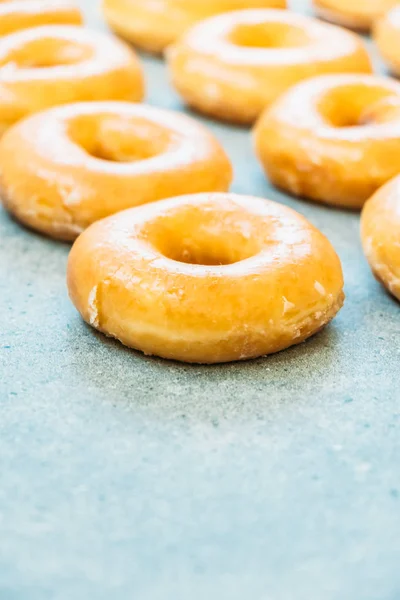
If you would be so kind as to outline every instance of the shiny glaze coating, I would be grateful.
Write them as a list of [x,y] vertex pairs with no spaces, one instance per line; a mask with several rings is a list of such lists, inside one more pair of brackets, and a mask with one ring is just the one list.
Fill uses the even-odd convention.
[[389,78],[366,75],[330,75],[313,78],[295,86],[280,98],[260,119],[255,129],[255,140],[256,150],[267,175],[274,184],[296,195],[307,197],[321,202],[353,208],[360,208],[373,192],[393,176],[400,172],[400,83]]
[[400,176],[397,176],[377,191],[365,205],[361,217],[361,235],[364,252],[375,276],[396,298],[400,301]]
[[175,41],[189,28],[195,23],[211,16],[225,12],[247,8],[286,8],[286,0],[133,0],[103,0],[103,12],[111,28],[137,46],[147,51],[160,53],[170,44]]
[[55,105],[84,100],[127,100],[138,101],[142,99],[144,92],[144,87],[142,70],[134,52],[122,42],[110,36],[79,27],[54,25],[31,28],[13,33],[2,38],[0,46],[0,134],[20,119],[30,114]]
[[95,328],[144,353],[187,362],[214,363],[247,359],[281,350],[304,340],[319,330],[333,318],[343,303],[343,281],[340,261],[328,240],[302,216],[287,207],[268,200],[231,194],[201,194],[169,199],[119,213],[92,225],[75,242],[68,261],[68,285],[70,297],[83,318]]
[[368,31],[377,19],[398,3],[398,0],[313,0],[313,2],[317,15],[327,20],[340,25],[363,31]]
[[400,76],[400,5],[396,8],[394,8],[376,22],[373,32],[374,41],[375,41],[382,56],[393,73]]
[[70,0],[14,0],[12,1],[0,1],[0,36],[8,34],[19,30],[42,25],[53,25],[58,24],[81,25],[83,20],[82,15],[76,3]]
[[69,240],[73,239],[91,223],[120,210],[174,195],[204,191],[227,191],[232,177],[231,165],[224,151],[216,140],[201,124],[181,114],[144,105],[122,102],[72,104],[55,108],[36,114],[16,125],[5,134],[0,142],[0,193],[6,208],[25,224],[54,237]]
[[261,111],[292,85],[303,79],[322,73],[341,72],[371,72],[371,63],[361,39],[353,33],[302,15],[280,10],[249,10],[230,13],[212,18],[197,25],[167,51],[167,55],[172,81],[178,91],[189,105],[200,111],[224,120],[243,123],[251,123],[258,117]]

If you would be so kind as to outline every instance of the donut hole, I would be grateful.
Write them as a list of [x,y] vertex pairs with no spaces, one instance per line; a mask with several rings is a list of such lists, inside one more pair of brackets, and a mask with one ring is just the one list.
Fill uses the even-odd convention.
[[0,66],[15,65],[21,68],[49,68],[67,65],[73,65],[88,59],[92,56],[93,50],[91,46],[66,39],[45,37],[40,39],[34,39],[26,42],[18,48],[13,48],[7,55],[7,57],[0,61]]
[[150,242],[164,257],[178,262],[195,265],[214,266],[230,265],[251,258],[261,251],[261,244],[257,232],[257,224],[245,212],[237,211],[227,212],[215,210],[215,205],[211,208],[204,208],[184,207],[173,214],[164,215],[151,224],[147,234]]
[[339,128],[359,127],[365,125],[387,121],[389,113],[393,115],[393,99],[396,97],[389,90],[378,86],[357,84],[355,85],[344,85],[330,90],[319,99],[318,105],[318,109],[324,120],[332,127]]
[[162,253],[168,258],[178,262],[195,265],[214,266],[219,266],[233,264],[250,257],[253,253],[238,253],[233,251],[231,247],[219,240],[210,238],[202,241],[201,243],[195,239],[183,238],[179,244],[170,243],[164,248]]
[[235,45],[243,47],[256,48],[286,48],[302,46],[309,42],[309,38],[303,29],[294,25],[285,23],[269,23],[243,24],[238,24],[233,30],[230,35],[230,41]]
[[146,160],[166,151],[171,141],[169,132],[160,126],[145,119],[125,117],[121,115],[99,114],[97,115],[83,115],[75,119],[70,125],[70,135],[74,142],[84,149],[91,156],[102,161],[119,162],[133,162]]

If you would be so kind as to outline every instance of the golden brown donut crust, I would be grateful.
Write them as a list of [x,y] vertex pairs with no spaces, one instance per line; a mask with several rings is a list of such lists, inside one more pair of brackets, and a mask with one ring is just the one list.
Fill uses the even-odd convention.
[[87,100],[123,100],[140,101],[144,94],[144,85],[142,69],[134,52],[122,42],[110,36],[80,27],[55,25],[30,28],[13,33],[2,38],[0,48],[0,134],[17,121],[30,114],[55,105]]
[[400,76],[400,5],[390,11],[380,19],[376,23],[373,30],[373,34],[374,40],[383,58],[392,72],[398,76]]
[[333,318],[343,303],[343,280],[340,262],[329,241],[302,216],[285,206],[263,199],[231,194],[201,194],[169,199],[119,213],[90,226],[74,243],[68,262],[68,288],[71,299],[84,320],[103,333],[145,353],[187,362],[214,363],[247,359],[275,352],[301,342],[318,331]]
[[256,126],[254,134],[257,153],[267,175],[273,184],[293,194],[326,203],[355,209],[360,208],[373,192],[400,171],[400,83],[389,78],[366,75],[330,75],[313,78],[294,86],[264,113]]
[[313,0],[314,7],[318,16],[339,25],[363,31],[367,31],[373,26],[374,22],[386,12],[398,3],[398,0]]
[[67,104],[32,116],[10,129],[0,142],[0,193],[6,208],[24,224],[53,237],[71,241],[92,222],[121,210],[175,195],[205,191],[227,191],[232,178],[232,169],[228,158],[217,140],[200,124],[185,115],[145,105],[121,102]]
[[282,10],[261,10],[231,12],[209,19],[193,27],[167,51],[168,64],[172,83],[188,105],[199,111],[219,119],[246,124],[252,123],[268,105],[295,83],[315,75],[327,73],[350,72],[370,73],[372,69],[368,54],[360,38],[353,33],[306,16]]
[[80,25],[83,21],[82,15],[76,3],[69,0],[13,0],[11,1],[0,1],[0,36],[6,35],[22,29],[44,25]]
[[372,270],[377,279],[400,301],[400,177],[398,176],[379,189],[365,205],[361,217],[361,235],[364,252]]
[[174,42],[188,29],[196,23],[214,15],[230,11],[251,8],[286,8],[286,0],[134,0],[103,0],[103,11],[106,19],[111,28],[117,33],[140,48],[153,53],[160,53],[170,44]]

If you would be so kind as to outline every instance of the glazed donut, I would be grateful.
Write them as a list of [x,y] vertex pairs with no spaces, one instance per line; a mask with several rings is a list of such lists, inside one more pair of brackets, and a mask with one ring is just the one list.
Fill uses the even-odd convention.
[[178,91],[189,105],[202,112],[221,119],[245,124],[253,122],[265,107],[269,105],[290,86],[301,80],[317,74],[335,72],[371,72],[370,60],[361,40],[355,34],[302,15],[280,10],[249,10],[229,13],[212,18],[197,25],[167,51],[167,55],[172,81]]
[[399,301],[400,298],[400,180],[398,176],[377,191],[365,205],[361,217],[361,234],[364,252],[375,276]]
[[19,30],[42,25],[59,24],[79,25],[82,24],[82,15],[76,4],[70,0],[24,0],[0,1],[0,36],[8,34]]
[[295,86],[280,98],[261,118],[255,128],[255,140],[256,150],[267,175],[273,184],[293,194],[330,204],[352,208],[360,208],[373,192],[400,171],[400,83],[389,78],[366,75],[328,75],[310,79]]
[[134,0],[103,0],[103,12],[111,28],[120,35],[139,47],[147,51],[158,53],[162,52],[166,47],[177,39],[190,27],[195,23],[211,16],[225,12],[246,8],[286,8],[286,0]]
[[220,193],[183,196],[124,211],[91,225],[75,242],[68,261],[68,286],[71,299],[85,321],[97,329],[146,354],[187,362],[214,363],[248,359],[275,352],[301,342],[318,331],[334,317],[343,303],[343,281],[340,261],[328,240],[302,216],[283,205],[257,198]]
[[83,100],[127,100],[138,101],[142,99],[144,91],[142,70],[133,51],[122,42],[109,36],[76,26],[59,26],[55,25],[31,28],[16,32],[2,38],[0,46],[0,134],[21,118],[45,108],[60,104]]
[[346,27],[363,31],[368,31],[376,20],[387,11],[397,4],[399,0],[313,0],[314,7],[318,16],[327,20]]
[[17,124],[5,134],[0,142],[0,194],[6,207],[15,217],[28,226],[55,238],[72,240],[91,223],[120,210],[150,202],[172,195],[205,191],[228,191],[232,177],[231,165],[223,149],[212,135],[200,124],[185,115],[144,105],[121,102],[72,104],[54,108],[34,115]]
[[375,43],[377,44],[379,51],[393,73],[400,76],[400,6],[391,10],[376,23],[373,33]]

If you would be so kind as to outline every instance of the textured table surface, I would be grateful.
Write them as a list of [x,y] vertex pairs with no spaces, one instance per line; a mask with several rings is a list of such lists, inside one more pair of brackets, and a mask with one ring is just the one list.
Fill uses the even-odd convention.
[[[84,325],[67,298],[64,272],[69,247],[25,231],[0,211],[1,311],[0,452],[0,600],[321,600],[395,600],[400,598],[400,476],[399,306],[374,282],[360,249],[358,215],[291,199],[268,186],[254,157],[248,131],[207,122],[231,155],[237,173],[233,190],[276,199],[302,212],[332,240],[344,264],[347,303],[331,326],[305,344],[268,358],[228,366],[196,367],[147,358],[97,334]],[[181,109],[178,99],[168,86],[163,62],[145,58],[149,103]],[[96,1],[85,1],[90,26],[103,27]]]

